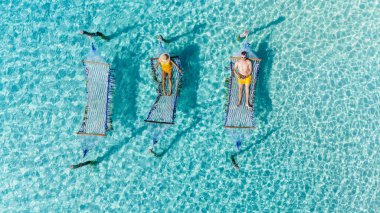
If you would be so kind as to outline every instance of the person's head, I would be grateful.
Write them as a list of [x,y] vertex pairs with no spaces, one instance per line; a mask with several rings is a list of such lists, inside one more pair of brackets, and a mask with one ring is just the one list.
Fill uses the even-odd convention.
[[241,58],[246,59],[247,59],[247,52],[246,51],[242,51],[241,54]]
[[164,63],[168,63],[170,60],[170,56],[166,53],[162,54],[161,54],[159,58],[159,61]]

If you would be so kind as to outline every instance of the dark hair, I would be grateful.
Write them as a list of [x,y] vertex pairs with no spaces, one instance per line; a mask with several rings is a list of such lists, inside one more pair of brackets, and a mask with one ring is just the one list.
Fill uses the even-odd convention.
[[246,51],[242,51],[241,54],[242,55],[246,56],[247,54],[247,52]]

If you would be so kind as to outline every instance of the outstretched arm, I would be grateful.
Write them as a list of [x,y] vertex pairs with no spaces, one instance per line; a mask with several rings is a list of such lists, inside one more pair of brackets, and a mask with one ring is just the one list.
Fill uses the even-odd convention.
[[174,61],[170,59],[172,63],[178,70],[181,74],[183,74],[181,69],[179,67]]
[[237,67],[237,63],[236,61],[232,69],[232,70],[236,77],[239,77],[237,72],[236,71]]
[[249,72],[248,76],[252,74],[252,62],[250,60],[249,67]]

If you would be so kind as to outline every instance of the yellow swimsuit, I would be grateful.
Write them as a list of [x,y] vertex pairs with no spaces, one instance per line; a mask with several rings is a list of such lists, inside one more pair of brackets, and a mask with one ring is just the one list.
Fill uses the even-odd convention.
[[171,61],[169,61],[166,63],[160,62],[162,70],[163,71],[168,74],[170,74],[172,70],[172,66]]
[[238,84],[250,84],[251,82],[252,76],[251,75],[247,77],[244,79],[240,79],[238,76]]

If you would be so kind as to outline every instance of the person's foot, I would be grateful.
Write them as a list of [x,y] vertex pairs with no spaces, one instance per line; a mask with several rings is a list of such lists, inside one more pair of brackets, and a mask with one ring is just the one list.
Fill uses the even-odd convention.
[[88,38],[92,38],[92,36],[87,33],[89,32],[84,33],[86,32],[82,30],[80,30],[80,34],[87,36]]
[[241,103],[242,102],[238,102],[237,105],[237,107],[240,107]]
[[157,36],[158,41],[163,42],[163,37],[160,35]]
[[163,95],[164,96],[166,96],[166,92],[164,90]]
[[239,170],[239,166],[235,164],[233,164],[234,169],[237,171]]
[[171,96],[172,92],[170,89],[168,96]]
[[252,110],[253,109],[251,105],[248,103],[247,102],[246,107],[250,110]]
[[239,167],[236,162],[233,156],[231,154],[230,159],[231,161],[235,170],[238,171],[239,169]]
[[153,156],[158,157],[157,152],[156,154],[153,150],[153,148],[150,148],[148,151],[148,153],[152,154]]
[[248,36],[249,31],[247,29],[244,33],[240,34],[240,38],[244,38]]

